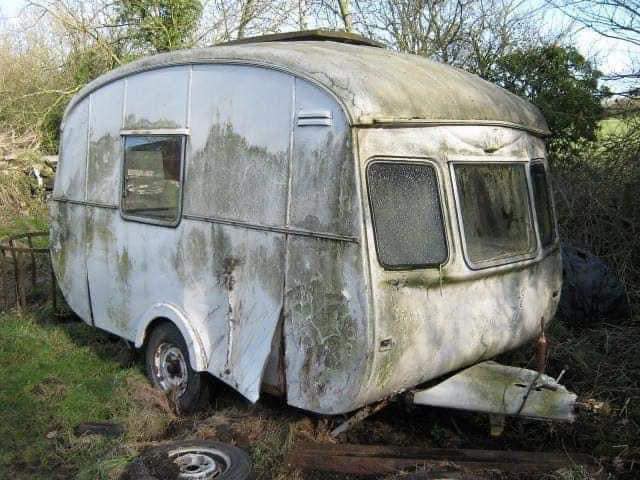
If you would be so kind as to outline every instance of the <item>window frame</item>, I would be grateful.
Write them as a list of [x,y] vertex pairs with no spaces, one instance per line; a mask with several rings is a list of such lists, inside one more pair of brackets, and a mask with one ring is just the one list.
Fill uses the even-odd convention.
[[[540,242],[535,214],[533,195],[529,168],[530,162],[528,159],[524,160],[518,159],[484,159],[480,160],[454,160],[449,162],[449,167],[455,206],[456,216],[464,260],[469,269],[474,270],[481,270],[513,264],[529,260],[536,258],[540,250]],[[522,166],[524,171],[526,188],[527,188],[526,197],[528,201],[528,214],[534,240],[534,244],[533,248],[530,252],[505,256],[498,258],[477,262],[471,260],[468,253],[469,249],[466,236],[458,187],[458,180],[455,168],[458,165],[473,165],[477,166],[498,165],[518,165]]]
[[[181,223],[183,212],[183,204],[185,180],[187,144],[189,133],[186,129],[163,129],[161,130],[123,130],[120,132],[122,149],[122,157],[121,161],[122,171],[120,177],[120,202],[119,209],[121,218],[127,221],[166,227],[175,228]],[[136,137],[154,137],[152,136],[165,137],[175,137],[179,138],[181,143],[180,150],[180,192],[178,198],[178,203],[176,219],[172,221],[165,221],[149,217],[129,214],[125,212],[124,205],[124,200],[126,196],[127,180],[127,157],[126,142],[127,138]]]
[[[365,178],[370,219],[373,233],[373,237],[377,260],[379,265],[386,271],[407,271],[440,268],[449,262],[451,254],[450,243],[445,216],[446,211],[445,206],[445,197],[439,170],[438,165],[433,159],[427,158],[397,157],[374,157],[367,162],[365,169]],[[444,260],[438,263],[422,264],[414,264],[390,265],[383,262],[380,255],[378,231],[376,225],[374,209],[369,182],[369,169],[374,165],[379,163],[397,165],[415,165],[426,166],[432,168],[435,174],[435,179],[441,216],[440,221],[444,239],[446,254]]]
[[[555,202],[552,193],[551,181],[549,174],[549,170],[544,158],[535,158],[530,161],[528,174],[530,178],[532,202],[535,212],[535,220],[539,246],[542,252],[546,252],[557,247],[559,240],[559,235]],[[549,205],[551,215],[552,227],[552,242],[545,246],[542,241],[542,232],[540,231],[538,219],[538,207],[535,200],[535,196],[532,172],[531,171],[533,167],[538,165],[541,165],[544,171]]]

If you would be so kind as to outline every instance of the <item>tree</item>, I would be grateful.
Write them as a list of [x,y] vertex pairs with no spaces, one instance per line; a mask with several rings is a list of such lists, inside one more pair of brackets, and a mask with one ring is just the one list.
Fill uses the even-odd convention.
[[192,37],[197,27],[202,11],[202,3],[198,0],[121,0],[115,4],[119,15],[119,20],[126,26],[130,39],[144,50],[151,50],[157,52],[162,52],[186,47],[193,43]]
[[583,139],[593,140],[597,132],[598,122],[603,114],[601,99],[608,94],[608,89],[597,85],[602,74],[574,48],[555,45],[549,45],[541,47],[520,50],[507,54],[498,59],[490,79],[517,95],[527,98],[538,107],[546,118],[553,136],[551,148],[565,147],[568,143]]
[[[539,28],[545,9],[535,9],[524,0],[360,0],[351,2],[347,0],[314,0],[312,9],[317,21],[330,27],[356,31],[387,44],[394,49],[427,57],[471,71],[484,77],[488,76],[497,58],[515,49],[544,44],[551,35],[549,30]],[[553,33],[554,40],[558,37],[557,32]]]
[[548,0],[553,6],[557,7],[566,14],[586,27],[605,37],[614,39],[626,43],[630,48],[630,55],[629,64],[626,71],[614,72],[603,78],[607,80],[622,80],[619,94],[633,96],[638,87],[638,80],[640,80],[640,60],[638,53],[640,46],[640,0]]

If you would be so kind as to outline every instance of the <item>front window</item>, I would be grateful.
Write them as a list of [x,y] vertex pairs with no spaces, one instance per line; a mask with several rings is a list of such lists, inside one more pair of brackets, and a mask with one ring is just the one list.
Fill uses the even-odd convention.
[[378,258],[383,267],[389,269],[406,269],[440,265],[447,260],[447,251],[436,171],[432,165],[424,163],[414,163],[391,161],[375,161],[367,168],[367,180]]
[[122,211],[125,216],[132,217],[156,223],[173,225],[178,222],[180,213],[182,178],[182,169],[184,145],[184,136],[178,135],[155,135],[139,136],[125,136],[124,181],[122,203]]
[[536,211],[538,228],[540,233],[541,241],[543,247],[547,247],[553,244],[556,236],[554,219],[549,187],[546,174],[545,168],[542,163],[535,163],[531,165],[531,177]]
[[536,239],[532,224],[526,170],[524,164],[510,163],[475,164],[469,163],[458,163],[453,166],[457,193],[458,205],[467,259],[472,266],[477,267],[496,265],[531,256],[536,250]]

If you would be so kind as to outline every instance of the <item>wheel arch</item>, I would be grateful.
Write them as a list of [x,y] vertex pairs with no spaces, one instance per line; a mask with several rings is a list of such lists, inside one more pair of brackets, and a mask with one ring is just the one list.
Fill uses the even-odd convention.
[[189,360],[194,371],[205,371],[207,368],[207,357],[203,342],[195,329],[184,314],[175,306],[167,304],[156,304],[149,309],[140,317],[136,323],[134,344],[136,348],[141,348],[146,342],[151,331],[160,323],[165,322],[169,322],[175,325],[182,335],[189,351]]

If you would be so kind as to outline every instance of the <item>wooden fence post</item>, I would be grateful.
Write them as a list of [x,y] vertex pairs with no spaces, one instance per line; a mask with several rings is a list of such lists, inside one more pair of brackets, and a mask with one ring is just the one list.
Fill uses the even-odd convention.
[[2,293],[2,308],[4,309],[8,308],[8,304],[9,302],[8,298],[8,294],[5,288],[5,278],[6,270],[5,272],[6,253],[4,249],[0,246],[1,257],[0,258],[0,290]]
[[22,304],[21,285],[21,275],[18,257],[17,253],[16,253],[13,239],[9,239],[10,253],[12,257],[14,265],[15,293],[17,310],[20,312],[23,306]]

